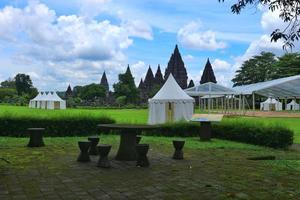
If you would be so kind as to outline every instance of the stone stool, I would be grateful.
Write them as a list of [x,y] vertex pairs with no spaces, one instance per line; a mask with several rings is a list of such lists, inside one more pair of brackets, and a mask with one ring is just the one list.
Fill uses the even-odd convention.
[[150,165],[149,161],[147,157],[147,155],[149,148],[149,144],[138,144],[136,145],[137,159],[136,166],[144,167],[148,167]]
[[136,138],[136,144],[139,144],[142,138],[142,136],[137,135]]
[[89,156],[88,151],[91,145],[91,142],[89,141],[80,141],[79,140],[78,145],[80,149],[80,153],[77,160],[79,162],[88,162],[90,161],[90,157]]
[[111,167],[110,163],[108,159],[108,155],[111,149],[111,145],[109,145],[101,144],[97,146],[98,152],[100,156],[99,157],[98,163],[97,166],[100,167],[105,168],[109,168]]
[[175,149],[175,151],[173,155],[173,159],[180,160],[184,159],[183,158],[183,152],[182,150],[185,143],[185,141],[181,140],[173,140],[173,145]]
[[91,155],[98,155],[97,146],[99,142],[100,138],[96,136],[90,136],[92,137],[88,137],[88,139],[91,143],[91,145],[88,152],[90,156]]
[[45,146],[43,139],[43,133],[45,130],[45,128],[28,128],[27,130],[30,136],[30,138],[29,142],[27,146],[30,147],[38,147]]

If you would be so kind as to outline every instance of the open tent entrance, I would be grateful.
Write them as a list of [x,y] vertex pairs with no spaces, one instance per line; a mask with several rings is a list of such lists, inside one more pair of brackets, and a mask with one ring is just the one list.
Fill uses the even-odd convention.
[[167,122],[171,122],[174,121],[174,103],[170,102],[169,101],[166,105],[166,120]]

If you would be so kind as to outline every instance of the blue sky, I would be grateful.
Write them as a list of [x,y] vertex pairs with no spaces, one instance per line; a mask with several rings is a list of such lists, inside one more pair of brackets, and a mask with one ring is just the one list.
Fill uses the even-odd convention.
[[[231,13],[230,5],[236,1],[230,0],[220,4],[217,0],[210,1],[188,0],[183,1],[165,0],[70,0],[66,1],[42,0],[38,1],[16,0],[12,1],[2,0],[0,4],[0,81],[4,80],[18,73],[26,73],[31,75],[35,86],[42,90],[65,90],[69,83],[73,86],[99,82],[103,71],[106,71],[110,85],[117,81],[117,75],[125,70],[126,66],[130,65],[137,82],[144,76],[150,64],[154,72],[159,63],[164,70],[176,44],[178,45],[188,72],[189,78],[198,83],[207,58],[211,59],[218,83],[230,86],[234,73],[240,66],[243,61],[263,51],[272,51],[278,55],[282,55],[282,42],[270,43],[269,35],[274,28],[283,26],[281,21],[273,13],[262,7],[248,9],[238,16]],[[294,50],[299,51],[298,44]]]

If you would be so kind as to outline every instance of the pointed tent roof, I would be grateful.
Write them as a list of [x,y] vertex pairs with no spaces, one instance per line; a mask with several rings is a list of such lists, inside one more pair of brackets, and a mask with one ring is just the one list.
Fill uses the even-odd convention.
[[50,91],[51,92],[46,91],[48,92],[39,92],[37,96],[33,99],[30,101],[65,101],[63,100],[58,96],[56,92]]
[[160,90],[158,91],[152,99],[149,99],[149,102],[176,102],[180,101],[187,102],[194,102],[194,99],[185,93],[178,84],[174,78],[172,74],[170,74],[167,80]]
[[208,57],[208,59],[204,69],[200,82],[200,84],[203,84],[208,82],[217,83],[212,67],[210,61]]

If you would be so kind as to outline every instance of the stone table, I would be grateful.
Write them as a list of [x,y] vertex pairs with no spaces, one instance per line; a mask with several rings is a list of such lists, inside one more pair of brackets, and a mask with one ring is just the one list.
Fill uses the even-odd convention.
[[150,125],[145,125],[125,124],[99,124],[98,127],[102,130],[117,130],[117,131],[120,135],[120,141],[119,148],[117,154],[115,158],[116,160],[125,161],[136,161],[137,157],[136,150],[136,136],[141,134],[141,132],[145,130],[149,130],[158,128],[158,126]]

